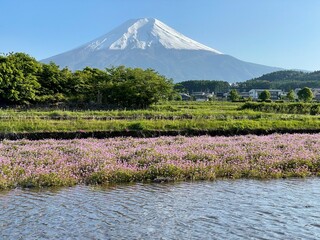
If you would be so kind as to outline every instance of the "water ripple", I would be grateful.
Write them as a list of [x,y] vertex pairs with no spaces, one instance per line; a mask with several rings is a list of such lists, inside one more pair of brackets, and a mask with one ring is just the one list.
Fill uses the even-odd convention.
[[0,239],[223,239],[320,239],[320,198],[319,178],[306,179],[275,180],[265,181],[243,180],[234,181],[230,180],[210,182],[122,185],[107,187],[97,187],[79,186],[70,188],[37,190],[23,190],[19,189],[0,193]]

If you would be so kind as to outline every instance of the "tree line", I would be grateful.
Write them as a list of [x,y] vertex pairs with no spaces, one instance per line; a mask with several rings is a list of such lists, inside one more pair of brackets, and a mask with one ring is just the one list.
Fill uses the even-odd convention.
[[152,69],[128,68],[123,66],[117,67],[107,68],[103,70],[87,67],[82,70],[78,70],[73,72],[67,68],[59,69],[59,66],[54,63],[45,64],[37,61],[36,59],[24,53],[11,53],[0,55],[0,105],[21,105],[40,104],[63,103],[88,103],[104,105],[111,105],[119,107],[143,108],[162,100],[167,100],[177,97],[172,80],[161,75]]
[[[309,102],[313,100],[314,96],[314,95],[311,89],[307,87],[303,87],[305,88],[300,89],[297,93],[298,100],[305,102]],[[229,93],[229,100],[234,101],[238,101],[242,99],[242,98],[236,89],[232,89]],[[271,100],[271,94],[269,90],[264,90],[258,95],[259,100],[263,101],[267,101]],[[286,94],[285,99],[291,102],[297,100],[296,97],[294,90],[291,90]],[[249,100],[253,100],[251,99],[246,99]]]
[[278,71],[266,74],[258,78],[251,79],[244,82],[237,83],[235,87],[241,92],[244,91],[248,91],[252,89],[280,89],[285,91],[289,91],[292,89],[307,87],[312,88],[320,88],[320,71],[308,72],[297,71],[291,70],[284,70],[282,71]]
[[230,86],[228,82],[224,81],[210,80],[187,80],[189,81],[184,81],[179,83],[175,85],[175,87],[178,91],[186,93],[201,92],[208,92],[212,93],[212,92],[216,93],[220,92],[224,93],[229,91]]

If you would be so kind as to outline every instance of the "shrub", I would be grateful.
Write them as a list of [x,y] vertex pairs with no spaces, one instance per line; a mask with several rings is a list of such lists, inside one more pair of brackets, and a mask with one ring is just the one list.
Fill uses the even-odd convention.
[[280,102],[275,103],[259,102],[257,103],[253,102],[246,102],[241,108],[240,106],[240,110],[250,109],[251,110],[255,111],[270,112],[277,113],[298,114],[306,114],[315,115],[320,114],[320,104],[301,103],[278,103]]

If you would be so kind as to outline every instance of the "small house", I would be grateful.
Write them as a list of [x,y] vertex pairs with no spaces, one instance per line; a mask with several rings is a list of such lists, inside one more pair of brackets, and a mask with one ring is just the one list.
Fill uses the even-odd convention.
[[256,100],[259,99],[259,96],[262,92],[266,90],[270,92],[271,96],[272,101],[273,100],[277,100],[281,98],[280,97],[283,95],[283,91],[278,89],[252,89],[249,91],[249,95],[252,99]]

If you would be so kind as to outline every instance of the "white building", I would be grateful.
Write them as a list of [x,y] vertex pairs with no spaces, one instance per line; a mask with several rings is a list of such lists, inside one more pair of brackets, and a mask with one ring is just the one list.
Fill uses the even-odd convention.
[[252,89],[249,91],[249,95],[252,99],[256,100],[259,99],[259,95],[264,91],[266,90],[270,92],[271,96],[272,101],[273,100],[276,100],[280,98],[281,95],[283,95],[283,91],[278,89]]

